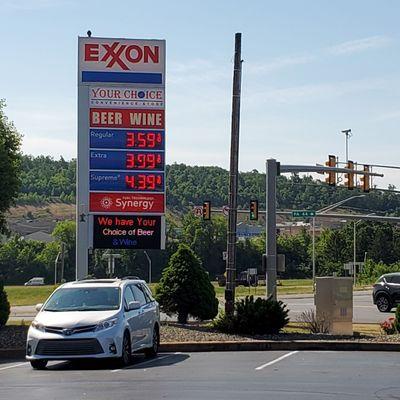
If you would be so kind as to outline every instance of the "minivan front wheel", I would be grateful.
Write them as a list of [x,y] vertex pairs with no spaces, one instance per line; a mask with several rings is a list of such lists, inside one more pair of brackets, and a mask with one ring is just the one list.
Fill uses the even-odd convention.
[[156,325],[153,330],[152,341],[152,347],[145,349],[145,356],[148,357],[154,357],[157,355],[159,347],[160,339],[159,329],[157,325]]
[[122,354],[119,361],[122,366],[126,366],[130,364],[132,355],[131,348],[131,343],[129,333],[126,331],[124,334],[122,344]]
[[30,361],[32,368],[39,370],[42,370],[46,368],[48,362],[47,360],[39,359],[37,360],[32,360]]
[[390,311],[392,307],[391,303],[389,299],[386,295],[379,295],[376,300],[376,304],[379,311],[382,312],[390,312]]

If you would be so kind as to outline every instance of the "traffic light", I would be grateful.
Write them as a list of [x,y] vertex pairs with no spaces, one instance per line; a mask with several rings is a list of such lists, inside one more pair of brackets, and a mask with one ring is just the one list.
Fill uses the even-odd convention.
[[[370,176],[368,175],[362,175],[360,179],[361,183],[361,187],[364,192],[369,192],[370,190]],[[363,171],[366,172],[370,172],[370,168],[369,165],[364,165],[363,167]]]
[[[335,186],[336,182],[336,173],[332,171],[333,172],[327,172],[328,176],[329,177],[325,178],[326,183],[331,186]],[[336,167],[336,156],[332,155],[328,155],[328,160],[325,164],[326,166],[331,167]]]
[[204,201],[203,204],[203,220],[210,220],[211,218],[211,201]]
[[258,220],[258,200],[251,200],[250,203],[250,220]]
[[[345,186],[347,186],[347,188],[351,190],[354,189],[354,173],[346,173],[345,176],[346,180],[345,182]],[[354,170],[354,162],[349,160],[347,163],[346,168],[349,169]]]

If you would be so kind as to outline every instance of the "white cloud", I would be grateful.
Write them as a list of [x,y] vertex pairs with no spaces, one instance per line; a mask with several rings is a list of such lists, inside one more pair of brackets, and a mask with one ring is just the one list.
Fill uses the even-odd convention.
[[57,160],[61,155],[63,158],[68,160],[72,158],[76,158],[77,152],[77,145],[75,140],[61,139],[56,138],[34,137],[28,136],[23,138],[22,150],[24,154],[35,155],[33,156],[46,155],[54,156]]
[[379,48],[384,47],[390,44],[392,40],[386,36],[381,36],[377,35],[379,36],[375,36],[344,42],[327,48],[326,51],[329,54],[337,56],[340,55],[347,55],[351,54],[365,51],[371,49]]
[[389,120],[398,119],[400,118],[400,110],[394,110],[392,111],[384,112],[374,117],[372,120],[376,122],[380,122]]
[[282,57],[270,60],[264,63],[253,63],[243,66],[246,72],[255,74],[260,73],[269,73],[283,69],[291,66],[308,64],[316,60],[316,57],[311,55],[301,55],[299,56],[294,56]]
[[13,0],[5,1],[4,6],[9,8],[21,11],[29,11],[41,9],[46,8],[52,8],[60,6],[72,4],[69,0]]
[[385,89],[387,82],[383,79],[378,79],[368,79],[351,81],[347,81],[335,83],[328,83],[309,85],[303,85],[285,88],[267,90],[262,92],[256,93],[249,97],[248,101],[252,103],[263,103],[271,101],[275,103],[283,103],[287,104],[291,103],[320,101],[342,96],[351,93],[356,93],[374,90]]

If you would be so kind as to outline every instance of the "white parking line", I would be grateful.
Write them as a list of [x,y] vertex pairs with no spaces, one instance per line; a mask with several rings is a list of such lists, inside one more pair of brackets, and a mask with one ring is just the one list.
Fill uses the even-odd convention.
[[282,360],[299,352],[297,351],[292,351],[292,352],[285,354],[282,356],[276,359],[264,364],[260,366],[255,368],[255,370],[261,370]]
[[29,364],[26,362],[22,362],[24,363],[20,363],[5,367],[0,367],[0,371],[9,369],[18,367],[22,366],[26,365],[25,366]]
[[161,360],[167,358],[171,357],[177,354],[176,352],[175,354],[165,355],[166,356],[157,357],[153,359],[145,361],[135,364],[133,364],[124,368],[116,369],[109,371],[113,373],[128,369],[132,369],[132,367],[134,367],[148,364],[152,362]]

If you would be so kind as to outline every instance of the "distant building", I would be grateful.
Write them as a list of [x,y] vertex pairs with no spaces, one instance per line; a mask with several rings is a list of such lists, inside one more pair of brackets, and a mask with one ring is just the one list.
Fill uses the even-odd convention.
[[41,231],[37,231],[24,236],[23,237],[24,240],[28,240],[39,241],[47,243],[54,242],[55,240],[55,238],[51,235],[45,232]]

